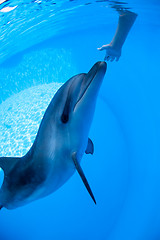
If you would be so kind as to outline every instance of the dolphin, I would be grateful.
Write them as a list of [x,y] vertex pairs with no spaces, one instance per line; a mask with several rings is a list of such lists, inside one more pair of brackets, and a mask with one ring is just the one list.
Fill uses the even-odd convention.
[[93,142],[88,137],[89,131],[94,113],[98,92],[105,74],[107,66],[106,62],[97,62],[90,70],[87,74],[84,73],[74,76],[70,79],[56,92],[47,109],[40,124],[36,137],[30,149],[27,154],[21,157],[0,157],[0,167],[3,169],[4,175],[3,183],[0,190],[0,209],[4,207],[8,209],[14,209],[46,196],[60,188],[74,173],[77,170],[90,195],[96,204],[96,201],[88,182],[80,165],[81,160],[84,153],[89,154],[93,154],[94,149]]

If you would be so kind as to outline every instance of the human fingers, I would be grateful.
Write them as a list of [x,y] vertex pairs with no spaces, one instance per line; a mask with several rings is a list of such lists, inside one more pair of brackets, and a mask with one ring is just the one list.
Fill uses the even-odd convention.
[[104,60],[109,61],[111,57],[108,55],[106,55],[104,59]]
[[97,50],[101,51],[106,49],[106,45],[101,46],[103,47],[97,48]]
[[118,56],[117,58],[116,56],[116,61],[119,61],[120,56]]
[[111,58],[110,56],[110,60],[112,63],[115,59],[115,57],[113,55]]

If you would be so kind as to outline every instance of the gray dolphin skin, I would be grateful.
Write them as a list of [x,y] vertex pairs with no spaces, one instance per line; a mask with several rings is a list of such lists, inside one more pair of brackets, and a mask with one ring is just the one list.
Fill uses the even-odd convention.
[[80,165],[81,160],[84,153],[89,154],[89,153],[93,154],[94,148],[92,141],[88,137],[89,131],[94,113],[98,92],[105,74],[107,66],[106,62],[97,62],[87,74],[82,73],[75,76],[68,80],[57,92],[51,101],[44,115],[34,142],[27,154],[22,157],[0,157],[0,166],[4,172],[4,178],[2,186],[0,190],[0,208],[13,209],[22,206],[40,198],[47,196],[62,186],[74,173],[77,170],[90,195],[95,203],[96,203],[95,199],[87,180]]

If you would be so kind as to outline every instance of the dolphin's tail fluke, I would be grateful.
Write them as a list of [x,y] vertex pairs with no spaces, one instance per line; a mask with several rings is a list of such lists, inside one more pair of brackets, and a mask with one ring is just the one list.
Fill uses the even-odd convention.
[[79,163],[77,160],[76,154],[75,151],[72,155],[72,158],[77,171],[78,171],[79,174],[86,188],[94,202],[96,205],[96,201],[91,189],[87,180]]

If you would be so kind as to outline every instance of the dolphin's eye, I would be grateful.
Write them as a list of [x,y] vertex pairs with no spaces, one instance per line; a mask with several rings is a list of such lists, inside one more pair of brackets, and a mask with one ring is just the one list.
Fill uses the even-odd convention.
[[62,124],[63,122],[64,124],[68,122],[69,118],[68,114],[64,114],[64,112],[61,117]]

